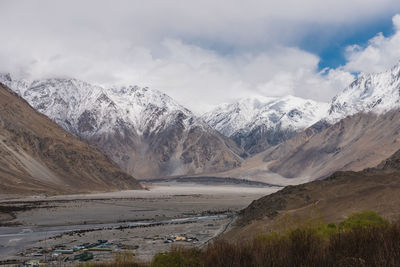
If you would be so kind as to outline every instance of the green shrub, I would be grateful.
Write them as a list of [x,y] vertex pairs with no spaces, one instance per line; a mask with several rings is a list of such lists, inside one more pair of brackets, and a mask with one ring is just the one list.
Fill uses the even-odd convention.
[[260,245],[269,245],[279,241],[285,238],[286,237],[276,232],[271,232],[273,233],[265,234],[261,234],[257,236],[254,240],[254,242]]
[[337,229],[337,227],[335,223],[329,223],[327,226],[327,228],[332,229]]
[[374,211],[369,210],[365,210],[365,211],[354,213],[347,218],[346,220],[342,221],[339,225],[339,229],[347,231],[348,230],[353,230],[361,228],[363,229],[373,227],[381,227],[386,226],[390,223],[388,221],[380,216]]

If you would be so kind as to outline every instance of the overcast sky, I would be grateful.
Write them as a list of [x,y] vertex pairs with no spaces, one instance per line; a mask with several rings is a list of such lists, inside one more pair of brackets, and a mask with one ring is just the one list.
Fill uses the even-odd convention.
[[323,101],[327,101],[354,79],[354,73],[384,71],[400,60],[400,15],[400,0],[394,0],[266,0],[262,1],[242,0],[209,0],[193,1],[187,0],[131,1],[37,0],[0,0],[0,72],[9,72],[19,78],[34,79],[53,77],[72,77],[103,85],[126,84],[152,87],[168,94],[184,105],[198,113],[207,111],[219,104],[250,96],[283,96],[288,94]]

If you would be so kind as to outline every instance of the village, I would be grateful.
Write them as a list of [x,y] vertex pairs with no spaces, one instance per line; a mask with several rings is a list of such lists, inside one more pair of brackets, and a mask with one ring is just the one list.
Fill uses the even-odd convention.
[[[120,254],[130,255],[134,256],[139,247],[138,245],[134,245],[106,240],[97,240],[97,242],[89,243],[85,243],[69,247],[65,245],[57,245],[48,249],[41,247],[36,247],[30,248],[20,254],[22,255],[34,258],[24,262],[23,266],[30,266],[34,267],[39,266],[42,264],[51,265],[58,265],[61,263],[67,263],[85,262],[91,260],[95,260],[99,261],[110,260],[110,256],[114,256]],[[177,243],[177,245],[186,246],[191,244],[196,245],[200,240],[196,237],[188,237],[183,235],[181,236],[168,236],[164,237],[156,236],[152,238],[146,238],[143,240],[147,240],[153,244],[160,243],[168,244]]]

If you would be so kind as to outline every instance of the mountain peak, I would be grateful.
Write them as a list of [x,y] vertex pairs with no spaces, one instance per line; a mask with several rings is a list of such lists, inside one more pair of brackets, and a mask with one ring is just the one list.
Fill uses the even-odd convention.
[[329,111],[328,121],[333,123],[347,116],[362,112],[373,112],[378,114],[382,114],[390,110],[400,107],[400,64],[398,64],[386,72],[370,74],[362,74],[340,93],[333,98]]
[[291,137],[297,132],[315,123],[327,115],[328,104],[305,99],[289,95],[281,98],[272,97],[246,98],[231,104],[225,104],[218,107],[212,111],[207,113],[202,116],[203,120],[221,133],[234,139],[236,143],[252,153],[256,153],[265,149],[269,146],[274,145],[286,140]]

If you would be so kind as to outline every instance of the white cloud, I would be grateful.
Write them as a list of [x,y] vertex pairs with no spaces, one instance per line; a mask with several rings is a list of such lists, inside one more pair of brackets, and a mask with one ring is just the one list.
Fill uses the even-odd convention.
[[[352,0],[322,1],[318,0],[246,1],[227,0],[223,1],[183,1],[179,0],[159,1],[135,1],[121,0],[111,1],[91,0],[83,1],[23,0],[19,1],[3,0],[0,4],[1,13],[0,20],[0,71],[8,71],[27,78],[39,78],[57,76],[73,77],[102,84],[135,84],[154,87],[170,95],[186,106],[200,113],[222,102],[253,95],[278,96],[289,94],[327,101],[339,90],[349,83],[353,77],[348,71],[360,69],[364,62],[375,62],[378,66],[388,64],[389,53],[380,50],[389,49],[396,55],[395,36],[388,38],[379,35],[372,40],[367,48],[355,47],[348,48],[349,63],[343,68],[318,72],[319,57],[295,47],[310,31],[319,31],[321,35],[328,34],[329,29],[371,21],[400,10],[399,0]],[[400,17],[396,16],[392,20],[398,30]]]
[[395,31],[393,35],[386,37],[381,33],[379,33],[367,42],[369,43],[364,47],[358,45],[354,45],[347,47],[347,63],[344,67],[345,70],[353,72],[360,72],[369,73],[385,71],[399,62],[400,56],[400,15],[395,15],[392,20],[394,29]]
[[[286,47],[278,47],[259,53],[244,52],[232,55],[220,55],[214,51],[191,45],[175,39],[165,39],[158,47],[156,53],[147,47],[134,46],[121,42],[113,42],[93,44],[88,43],[79,49],[73,46],[65,47],[59,44],[32,46],[28,43],[16,43],[0,50],[0,60],[3,64],[0,71],[8,71],[27,78],[43,78],[57,76],[73,77],[93,82],[107,85],[116,84],[137,84],[141,86],[149,86],[165,92],[186,106],[199,113],[209,109],[223,102],[228,102],[243,97],[262,95],[267,96],[281,96],[289,94],[318,99],[328,100],[339,87],[332,87],[329,79],[320,75],[317,71],[319,57],[296,48]],[[10,59],[9,54],[17,56]]]
[[394,28],[395,26],[396,31],[399,31],[400,29],[400,15],[398,14],[397,14],[393,17],[392,21],[393,21]]

